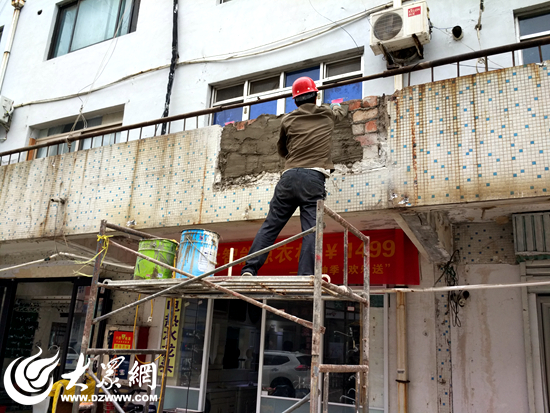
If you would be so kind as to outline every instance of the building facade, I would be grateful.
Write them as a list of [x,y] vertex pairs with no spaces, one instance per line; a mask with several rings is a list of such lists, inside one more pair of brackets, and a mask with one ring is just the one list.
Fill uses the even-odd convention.
[[[549,410],[548,286],[469,290],[467,294],[423,292],[406,294],[406,324],[397,322],[397,294],[383,292],[384,287],[505,284],[548,279],[550,245],[549,184],[550,46],[512,51],[408,73],[330,87],[334,83],[383,73],[392,63],[370,49],[376,14],[404,6],[428,15],[425,2],[294,1],[210,0],[176,2],[143,0],[33,1],[0,4],[1,40],[7,64],[0,94],[14,102],[9,124],[0,129],[0,279],[3,291],[1,356],[4,370],[16,357],[34,354],[38,345],[49,355],[62,352],[58,375],[74,368],[80,349],[90,270],[83,262],[95,255],[96,236],[101,219],[178,240],[182,230],[199,227],[221,234],[218,264],[228,261],[227,248],[236,247],[236,258],[243,257],[266,212],[283,164],[275,152],[281,115],[295,108],[287,95],[294,79],[305,74],[324,87],[318,104],[341,101],[349,116],[335,127],[333,155],[337,169],[327,181],[327,205],[371,237],[372,274],[370,411],[470,412],[485,411],[543,412]],[[180,322],[173,357],[168,361],[165,409],[218,412],[281,412],[308,393],[312,338],[308,330],[234,300],[197,300],[180,301]],[[430,0],[429,6],[429,42],[423,45],[423,58],[399,55],[396,64],[409,65],[540,38],[550,34],[550,2],[505,0],[496,5],[469,0],[458,3]],[[355,362],[360,328],[358,307],[343,301],[325,302],[323,360],[334,364]],[[136,311],[119,313],[95,331],[95,345],[113,345],[114,331],[134,331],[137,345],[156,349],[162,343],[167,301],[158,299]],[[327,273],[335,280],[342,279],[343,239],[337,226],[328,222],[324,253]],[[335,375],[330,384],[330,412],[354,412],[354,381],[347,375]],[[101,278],[131,279],[135,262],[130,255],[110,248]],[[299,246],[275,250],[264,273],[291,275]],[[137,300],[135,295],[105,291],[100,295],[100,312]],[[269,304],[311,320],[312,303],[272,299]],[[159,119],[168,106],[170,115],[193,113],[212,107],[217,110],[170,122],[165,132]],[[299,233],[299,218],[293,217],[281,236]],[[0,401],[8,411],[27,410],[4,397]],[[79,140],[77,134],[103,130],[107,133]],[[351,238],[348,254],[353,258],[360,244]],[[400,385],[406,385],[407,399],[397,396]],[[173,16],[178,23],[174,41]],[[405,335],[406,347],[396,344]],[[55,146],[42,145],[61,138]]]

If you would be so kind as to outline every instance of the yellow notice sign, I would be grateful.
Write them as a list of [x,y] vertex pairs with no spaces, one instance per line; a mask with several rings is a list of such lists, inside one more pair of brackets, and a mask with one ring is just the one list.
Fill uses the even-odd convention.
[[[163,356],[160,360],[158,374],[162,374],[166,363],[167,372],[166,377],[174,377],[176,357],[176,351],[178,343],[178,337],[179,327],[181,320],[182,299],[174,299],[174,310],[172,318],[172,325],[169,343],[169,354],[167,362]],[[166,344],[168,341],[168,334],[170,323],[170,305],[172,301],[171,299],[167,299],[164,314],[161,348],[166,348]]]

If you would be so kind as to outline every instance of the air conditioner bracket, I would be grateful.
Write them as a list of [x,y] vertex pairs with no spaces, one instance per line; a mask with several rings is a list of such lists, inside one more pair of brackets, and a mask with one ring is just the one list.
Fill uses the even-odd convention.
[[412,37],[415,43],[415,44],[419,58],[422,59],[424,58],[423,53],[424,49],[423,46],[418,38],[416,34],[412,34]]
[[386,64],[387,70],[391,70],[394,69],[399,68],[399,66],[394,60],[391,54],[387,49],[383,43],[378,43],[383,52],[384,56],[386,60]]

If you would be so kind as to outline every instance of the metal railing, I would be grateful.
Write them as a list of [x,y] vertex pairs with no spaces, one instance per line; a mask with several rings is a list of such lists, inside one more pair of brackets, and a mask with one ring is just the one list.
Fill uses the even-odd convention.
[[[94,131],[79,130],[62,138],[52,140],[46,143],[38,144],[2,152],[0,152],[0,166],[4,163],[6,158],[8,164],[33,159],[35,150],[56,146],[59,152],[63,146],[91,138],[101,137],[103,146],[106,135],[115,134],[114,144],[143,138],[161,136],[160,132],[164,124],[168,134],[188,130],[189,123],[193,123],[194,128],[199,128],[199,117],[207,117],[226,110],[251,106],[251,102],[215,106],[210,108],[143,122]],[[421,61],[415,64],[374,74],[318,86],[319,91],[342,86],[400,75],[425,70],[431,70],[431,82],[435,81],[435,68],[450,65],[456,65],[456,77],[460,77],[460,63],[468,60],[483,59],[485,71],[489,71],[488,57],[511,52],[511,60],[512,66],[516,65],[515,51],[533,48],[538,48],[541,63],[543,63],[543,57],[542,46],[550,44],[550,35],[540,38],[443,58],[430,61]],[[253,101],[253,105],[291,97],[291,92]]]

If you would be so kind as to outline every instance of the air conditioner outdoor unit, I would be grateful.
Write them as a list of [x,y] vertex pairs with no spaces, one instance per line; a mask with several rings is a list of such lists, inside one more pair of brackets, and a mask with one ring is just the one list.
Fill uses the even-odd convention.
[[371,33],[370,46],[375,55],[391,53],[412,47],[418,49],[418,53],[422,58],[422,46],[430,42],[430,26],[428,18],[428,8],[426,2],[422,1],[418,1],[405,6],[371,14]]
[[10,99],[4,96],[0,96],[0,125],[8,130],[11,122],[11,117],[14,109],[13,104],[14,102]]

